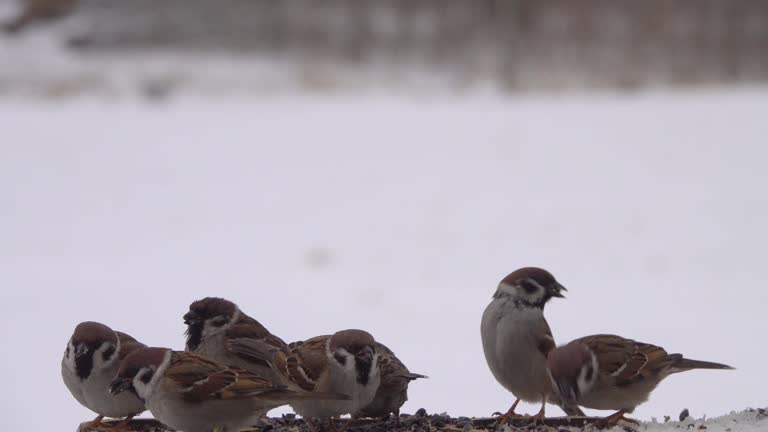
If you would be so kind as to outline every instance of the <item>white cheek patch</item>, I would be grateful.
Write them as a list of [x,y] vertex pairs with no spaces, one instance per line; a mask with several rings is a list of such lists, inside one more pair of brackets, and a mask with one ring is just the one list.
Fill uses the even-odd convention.
[[202,336],[203,339],[210,337],[223,332],[229,329],[233,324],[237,322],[241,314],[238,308],[230,319],[224,325],[220,326],[214,326],[213,321],[218,319],[221,317],[216,317],[205,320],[203,325]]
[[75,348],[72,341],[70,340],[65,351],[65,358],[64,362],[67,368],[71,371],[75,372]]
[[[112,365],[116,360],[119,356],[119,339],[117,345],[112,344],[107,342],[102,343],[98,349],[94,351],[93,356],[93,360],[94,370],[99,370],[105,367]],[[114,350],[108,360],[104,361],[104,353],[113,347]]]
[[591,360],[589,364],[581,368],[577,381],[579,392],[582,395],[589,393],[592,389],[597,380],[599,371],[598,364],[595,354],[591,354]]
[[342,357],[344,360],[343,364],[337,359],[333,359],[333,364],[337,364],[337,367],[348,373],[356,373],[355,366],[355,356],[350,353],[344,348],[337,348],[333,355]]
[[[134,376],[132,384],[140,398],[146,400],[152,393],[157,386],[159,381],[161,380],[164,373],[170,364],[172,352],[169,350],[166,354],[163,361],[157,369],[150,367],[144,367],[140,369],[138,373]],[[153,376],[149,382],[145,383],[141,378],[144,373],[153,370],[154,370]]]

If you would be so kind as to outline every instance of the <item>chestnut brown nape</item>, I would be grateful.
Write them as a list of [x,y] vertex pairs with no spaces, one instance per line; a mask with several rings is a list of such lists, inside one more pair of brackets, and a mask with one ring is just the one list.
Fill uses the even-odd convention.
[[92,344],[107,341],[117,344],[117,336],[111,328],[101,323],[90,321],[86,321],[77,325],[74,331],[72,338],[75,343],[83,343]]
[[356,329],[349,329],[337,332],[330,338],[329,345],[331,350],[334,350],[339,347],[362,346],[369,346],[374,347],[375,341],[371,334],[365,331]]
[[172,350],[168,348],[154,347],[144,347],[136,350],[132,352],[122,360],[117,376],[125,378],[132,378],[142,367],[151,366],[158,367],[163,361],[167,352]]
[[191,303],[188,309],[202,319],[206,319],[218,316],[233,316],[237,308],[236,304],[223,298],[213,297],[207,297]]
[[502,279],[501,283],[509,285],[514,285],[518,280],[530,278],[534,280],[542,286],[547,286],[556,282],[556,280],[552,274],[546,270],[536,267],[525,267],[514,271]]
[[547,365],[553,377],[575,377],[579,374],[581,367],[591,359],[591,355],[588,348],[584,344],[575,341],[563,346],[559,347],[553,350],[548,354]]

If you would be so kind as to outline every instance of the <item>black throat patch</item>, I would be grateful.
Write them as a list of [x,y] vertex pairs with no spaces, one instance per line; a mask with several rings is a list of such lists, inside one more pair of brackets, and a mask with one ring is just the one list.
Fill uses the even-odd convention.
[[357,372],[357,382],[363,385],[367,385],[369,380],[369,376],[372,368],[372,362],[366,362],[360,360],[360,359],[356,359],[355,363],[355,367]]
[[188,351],[195,351],[199,346],[201,342],[204,322],[200,321],[201,322],[196,322],[188,326],[186,333],[187,336],[186,347]]
[[86,380],[90,375],[92,371],[93,367],[93,357],[97,349],[101,346],[101,341],[96,343],[84,343],[86,347],[86,353],[83,355],[75,357],[75,367],[77,376],[82,380]]

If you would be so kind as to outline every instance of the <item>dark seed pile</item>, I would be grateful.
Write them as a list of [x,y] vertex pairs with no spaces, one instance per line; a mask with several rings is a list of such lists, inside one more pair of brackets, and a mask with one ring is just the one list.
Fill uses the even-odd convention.
[[[384,419],[362,419],[356,420],[347,428],[345,432],[399,432],[476,431],[503,431],[516,430],[532,432],[539,431],[553,432],[557,430],[561,432],[570,432],[567,428],[582,428],[601,419],[597,417],[588,417],[570,418],[562,417],[548,418],[536,425],[526,418],[512,419],[508,424],[510,429],[505,429],[500,426],[496,418],[484,418],[452,417],[446,414],[429,414],[422,408],[412,415],[402,414],[399,418],[391,417]],[[257,424],[242,432],[313,432],[302,419],[298,419],[292,414],[286,414],[279,418],[264,418]],[[172,432],[155,420],[147,419],[132,420],[127,431],[136,432]],[[317,432],[335,432],[326,422],[321,426],[316,424]],[[344,419],[334,421],[337,431],[349,420]]]

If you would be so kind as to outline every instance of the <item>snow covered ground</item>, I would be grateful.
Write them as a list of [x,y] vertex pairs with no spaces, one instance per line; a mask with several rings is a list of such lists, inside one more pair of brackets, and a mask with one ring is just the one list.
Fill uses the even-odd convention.
[[[513,398],[496,383],[486,367],[479,341],[479,318],[499,280],[516,267],[535,264],[550,269],[569,290],[567,300],[554,299],[546,312],[559,343],[587,334],[610,332],[655,343],[694,358],[732,364],[736,371],[695,371],[670,377],[635,414],[640,419],[675,417],[685,407],[698,418],[765,406],[766,298],[765,272],[768,210],[767,180],[768,88],[747,89],[590,96],[465,97],[303,96],[207,99],[193,95],[158,104],[95,97],[71,98],[56,102],[16,98],[0,100],[0,285],[3,291],[3,354],[0,358],[2,428],[10,431],[39,429],[42,423],[66,430],[93,415],[70,397],[59,376],[59,359],[74,326],[81,320],[100,320],[149,344],[182,348],[184,328],[181,317],[191,301],[210,294],[230,298],[286,341],[351,327],[365,328],[394,349],[412,370],[432,377],[412,384],[405,412],[418,410],[481,417],[508,407]],[[765,420],[732,427],[726,417],[709,430],[766,430]]]

